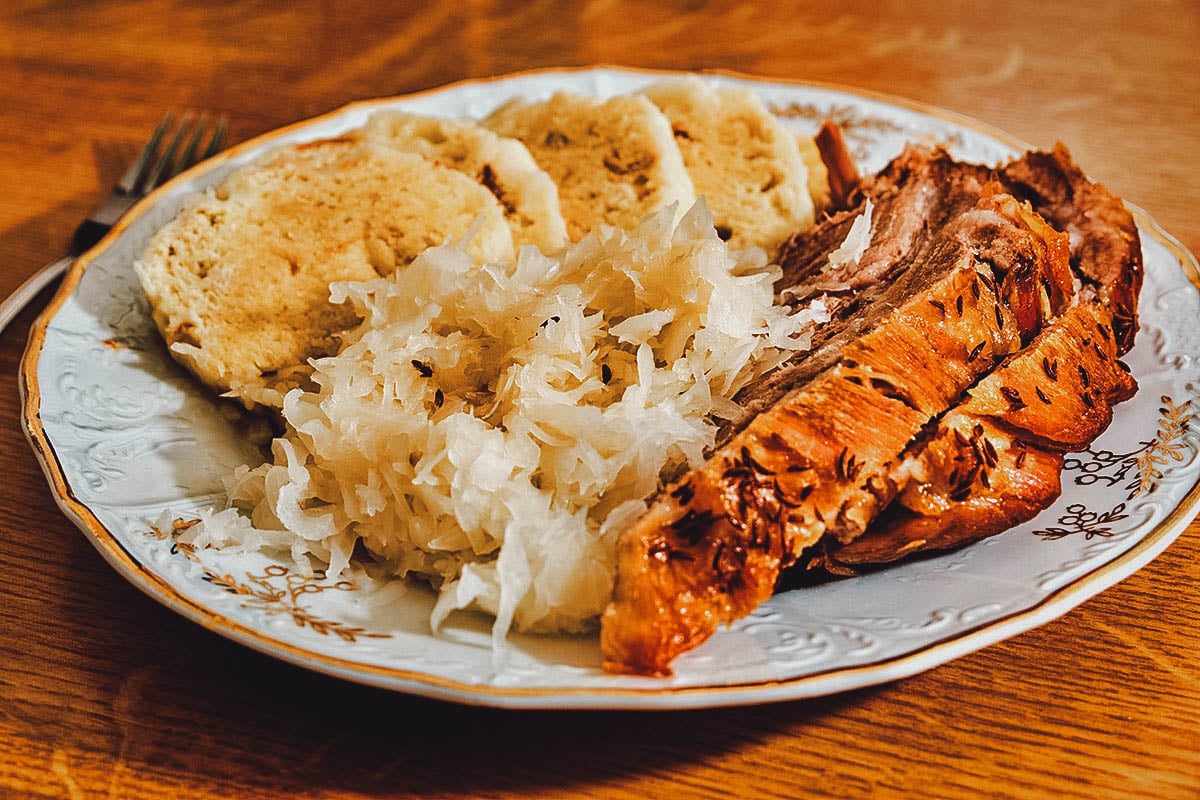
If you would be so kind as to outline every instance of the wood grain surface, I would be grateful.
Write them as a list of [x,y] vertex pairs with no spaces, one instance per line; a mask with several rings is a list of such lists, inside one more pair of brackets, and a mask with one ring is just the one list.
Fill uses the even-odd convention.
[[[1200,524],[1194,523],[1164,555],[1124,582],[1050,624],[910,679],[824,699],[745,708],[671,713],[509,712],[456,706],[355,686],[280,663],[207,632],[146,598],[114,572],[57,508],[22,432],[15,376],[34,309],[28,310],[0,339],[0,416],[7,434],[0,447],[0,798],[186,798],[545,797],[549,798],[936,797],[1200,798]],[[1194,253],[1200,250],[1200,5],[1195,2],[1009,2],[697,3],[441,1],[427,3],[68,1],[7,0],[0,16],[0,297],[64,249],[74,226],[106,191],[166,108],[205,108],[229,113],[235,140],[363,98],[409,92],[461,79],[536,67],[604,63],[681,69],[724,68],[763,76],[831,82],[901,95],[961,112],[1043,147],[1062,139],[1092,175],[1144,209]]]

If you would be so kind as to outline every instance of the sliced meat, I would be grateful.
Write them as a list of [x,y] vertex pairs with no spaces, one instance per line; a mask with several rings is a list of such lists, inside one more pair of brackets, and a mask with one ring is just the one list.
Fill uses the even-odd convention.
[[848,566],[891,561],[919,551],[945,549],[990,536],[1033,518],[1060,496],[1063,453],[1085,449],[1111,422],[1113,407],[1136,393],[1136,382],[1118,357],[1131,349],[1137,329],[1137,303],[1144,272],[1138,227],[1120,199],[1086,177],[1062,144],[1050,152],[1031,152],[999,169],[996,177],[1006,189],[1027,200],[1038,214],[1069,235],[1074,274],[1093,288],[1081,294],[1080,304],[971,392],[970,399],[945,417],[931,440],[923,440],[894,470],[892,485],[901,487],[897,501],[876,521],[867,535],[846,546],[834,545],[816,561],[837,572]]
[[[1006,192],[1026,202],[1055,229],[1070,235],[1073,268],[1082,279],[1097,287],[1100,300],[1112,307],[1119,354],[1128,353],[1137,330],[1137,304],[1144,273],[1139,231],[1132,216],[1120,198],[1086,177],[1065,146],[1058,144],[1050,151],[1031,151],[997,169],[956,161],[945,150],[911,146],[879,173],[863,181],[859,206],[834,217],[839,224],[814,233],[800,232],[782,246],[777,257],[785,270],[784,286],[791,286],[805,278],[802,265],[812,272],[820,255],[829,253],[830,237],[845,236],[865,197],[873,200],[878,217],[897,230],[893,240],[898,242],[935,228],[972,203],[983,185],[997,180]],[[867,265],[856,273],[852,285],[842,275],[843,289],[852,289],[886,277],[886,271]],[[897,192],[898,187],[924,186],[923,192]],[[828,276],[826,291],[837,287],[837,278]],[[898,194],[904,205],[894,202]]]
[[1118,360],[1111,311],[1095,298],[1085,298],[1044,330],[1031,345],[1010,358],[971,390],[966,400],[940,420],[932,436],[914,445],[891,471],[889,484],[898,492],[895,500],[862,537],[846,544],[825,542],[824,565],[837,573],[848,567],[892,561],[920,551],[946,549],[988,537],[1031,519],[1059,498],[1063,453],[1085,449],[1111,422],[1114,405],[1132,397],[1138,386],[1125,365]]
[[891,562],[924,551],[944,550],[980,540],[1032,518],[1056,499],[1061,491],[1062,453],[1029,446],[992,421],[952,416],[938,430],[938,435],[923,448],[919,457],[908,462],[926,470],[922,479],[909,483],[900,501],[892,504],[878,517],[864,536],[850,543],[823,542],[804,564],[808,568],[821,567],[834,574],[853,574],[864,566]]
[[[790,303],[802,304],[823,296],[832,320],[814,333],[812,350],[745,389],[734,399],[743,413],[723,423],[716,442],[719,448],[756,415],[778,401],[791,388],[829,365],[829,355],[837,349],[825,345],[856,336],[875,324],[872,312],[896,276],[904,272],[931,244],[933,233],[948,234],[951,220],[977,207],[993,172],[987,168],[954,161],[944,149],[910,146],[879,173],[865,180],[857,207],[832,215],[810,230],[791,237],[776,255],[783,272],[775,292]],[[870,244],[858,260],[834,266],[829,256],[844,244],[855,221],[864,214],[868,200],[871,204]],[[977,251],[984,250],[991,229],[972,231],[971,225],[959,224],[956,231]],[[1070,283],[1069,274],[1060,265],[1052,279],[1055,285]],[[995,264],[996,270],[1023,269],[1015,255],[1008,264]],[[983,215],[996,205],[994,200],[979,210]],[[995,184],[988,193],[996,194]]]
[[1144,272],[1139,233],[1135,222],[1122,201],[1100,184],[1090,181],[1074,161],[1066,147],[1059,143],[1049,152],[1031,152],[1001,168],[998,176],[1009,192],[1027,201],[1057,229],[1069,233],[1072,243],[1073,265],[1081,277],[1098,287],[1099,300],[1111,306],[1119,355],[1131,349],[1138,328],[1137,303]]
[[[846,543],[860,536],[894,490],[886,484],[888,468],[917,434],[1002,358],[1018,349],[1055,310],[1045,300],[1044,284],[1062,285],[1069,270],[1063,237],[1043,226],[1032,228],[1011,197],[982,190],[976,203],[927,236],[911,236],[898,246],[896,229],[873,238],[862,260],[878,264],[886,251],[890,281],[874,283],[856,295],[853,312],[842,318],[835,334],[804,360],[776,372],[768,383],[776,399],[719,448],[702,467],[681,478],[656,500],[647,514],[620,537],[614,596],[602,619],[601,643],[607,671],[667,675],[672,658],[709,637],[720,624],[746,615],[771,594],[781,571],[823,536]],[[925,183],[913,182],[910,191],[926,192]]]
[[[944,150],[910,145],[881,172],[863,182],[856,206],[832,216],[826,223],[811,231],[796,234],[781,246],[776,259],[784,271],[778,286],[787,288],[801,300],[817,293],[850,293],[885,280],[903,260],[902,255],[913,252],[918,239],[944,227],[950,219],[976,205],[984,185],[992,178],[990,169],[955,162]],[[829,256],[846,238],[855,219],[862,213],[868,200],[872,207],[871,248],[857,261],[831,268]]]
[[[1132,345],[1142,267],[1136,226],[1119,199],[1087,180],[1064,149],[1030,154],[998,169],[956,162],[943,151],[911,146],[878,174],[861,182],[858,205],[785,242],[778,255],[784,275],[776,290],[797,304],[821,295],[833,320],[814,336],[814,349],[753,384],[735,398],[744,413],[723,427],[705,466],[677,478],[618,543],[618,570],[613,599],[602,619],[601,641],[607,671],[668,675],[673,657],[701,643],[721,624],[746,615],[773,592],[781,570],[797,562],[840,570],[973,541],[1030,518],[1059,496],[1064,452],[1084,447],[1110,423],[1112,406],[1131,395],[1137,386],[1117,358]],[[870,214],[870,244],[859,253],[852,242]]]

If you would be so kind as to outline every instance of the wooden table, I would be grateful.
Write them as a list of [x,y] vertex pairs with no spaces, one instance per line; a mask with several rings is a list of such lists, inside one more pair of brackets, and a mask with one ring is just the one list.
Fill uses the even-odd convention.
[[[8,433],[0,450],[0,797],[124,798],[575,797],[1200,797],[1200,524],[1194,523],[1163,556],[1129,579],[1053,623],[910,679],[826,699],[747,708],[671,713],[508,712],[455,706],[352,685],[276,662],[187,623],[126,584],[58,510],[21,431],[15,379],[32,308],[0,340],[0,417]],[[1149,3],[1031,1],[883,3],[657,3],[580,2],[266,3],[8,1],[0,15],[0,296],[62,251],[75,224],[112,183],[164,108],[198,107],[228,112],[238,139],[362,98],[408,92],[460,79],[541,66],[610,63],[668,68],[726,68],[765,76],[824,81],[898,94],[965,113],[1044,147],[1061,138],[1093,176],[1145,209],[1195,253],[1200,244],[1200,6],[1190,0]]]

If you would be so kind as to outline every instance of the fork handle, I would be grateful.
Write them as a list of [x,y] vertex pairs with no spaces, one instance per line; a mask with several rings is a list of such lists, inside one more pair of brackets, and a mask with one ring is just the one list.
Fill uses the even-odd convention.
[[75,256],[68,255],[46,265],[29,278],[0,303],[0,334],[4,331],[15,317],[49,284],[64,273],[75,260]]
[[86,219],[75,229],[71,244],[71,253],[82,254],[97,244],[111,229],[113,224],[130,205],[130,201],[126,200],[121,204],[120,208],[116,210],[111,222],[106,222],[91,218]]

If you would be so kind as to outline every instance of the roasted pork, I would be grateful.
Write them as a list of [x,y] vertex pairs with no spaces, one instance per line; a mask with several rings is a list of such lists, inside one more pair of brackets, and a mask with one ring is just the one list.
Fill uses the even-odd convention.
[[1064,453],[1085,449],[1111,422],[1114,405],[1132,397],[1137,384],[1118,357],[1111,315],[1103,304],[1086,300],[1070,308],[1036,338],[1032,344],[1010,358],[968,392],[966,400],[939,419],[932,435],[915,443],[890,470],[888,484],[896,492],[894,500],[872,524],[866,534],[846,544],[826,541],[825,566],[835,571],[854,566],[892,561],[921,551],[945,549],[988,537],[1032,518],[1059,497]]
[[[1084,446],[1109,423],[1112,405],[1132,394],[1134,382],[1116,359],[1136,331],[1136,292],[1141,276],[1135,228],[1116,199],[1085,181],[1064,150],[1028,156],[999,170],[957,162],[943,151],[912,147],[860,186],[859,203],[785,243],[778,256],[785,273],[778,290],[795,303],[822,295],[834,316],[807,353],[742,392],[737,399],[744,413],[723,426],[717,446],[702,467],[679,477],[655,498],[648,513],[620,536],[614,596],[603,617],[601,641],[608,671],[668,675],[672,660],[769,598],[782,571],[795,564],[839,569],[978,539],[1029,518],[1058,497],[1063,452]],[[871,220],[869,244],[855,259],[845,259],[843,246],[865,214]],[[1060,377],[1049,380],[1046,364]]]

